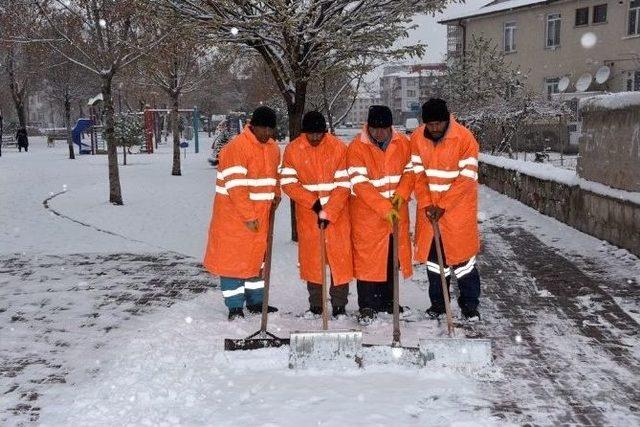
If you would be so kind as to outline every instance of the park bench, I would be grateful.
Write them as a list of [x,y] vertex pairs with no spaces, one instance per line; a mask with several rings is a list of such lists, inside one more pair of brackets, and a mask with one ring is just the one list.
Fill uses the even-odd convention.
[[55,147],[55,141],[58,140],[67,141],[67,130],[63,128],[57,128],[53,129],[43,129],[43,133],[47,138],[47,147]]
[[15,138],[12,134],[3,134],[2,136],[1,143],[3,147],[15,147],[17,146],[17,142]]

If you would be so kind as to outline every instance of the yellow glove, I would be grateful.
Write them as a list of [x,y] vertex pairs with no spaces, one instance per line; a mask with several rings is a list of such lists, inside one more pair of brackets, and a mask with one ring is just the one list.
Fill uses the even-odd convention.
[[405,201],[403,197],[395,193],[391,200],[391,202],[393,206],[396,211],[399,211],[402,205]]
[[399,222],[400,216],[398,212],[394,207],[386,216],[386,220],[392,225],[395,223]]

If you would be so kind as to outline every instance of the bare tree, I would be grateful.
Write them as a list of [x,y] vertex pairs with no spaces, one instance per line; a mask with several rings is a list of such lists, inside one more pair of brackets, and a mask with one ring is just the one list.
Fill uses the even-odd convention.
[[179,115],[180,101],[183,95],[196,91],[216,65],[219,55],[216,51],[208,46],[205,40],[199,37],[193,26],[185,26],[176,31],[180,22],[171,10],[163,16],[164,20],[158,25],[158,32],[166,32],[171,34],[165,41],[157,55],[150,56],[138,64],[138,71],[147,84],[155,86],[164,92],[170,98],[171,112],[171,123],[173,142],[172,176],[181,176]]
[[384,0],[312,0],[268,1],[252,0],[244,1],[224,0],[220,1],[202,0],[158,0],[179,11],[187,18],[197,22],[207,35],[218,42],[226,42],[246,45],[258,52],[267,64],[286,105],[289,122],[289,136],[293,139],[300,133],[301,119],[305,109],[307,90],[310,79],[320,79],[334,68],[350,64],[365,56],[374,59],[388,60],[413,55],[421,55],[424,51],[424,45],[400,47],[394,44],[399,38],[406,37],[409,23],[414,14],[440,11],[448,0]]
[[9,89],[16,113],[19,127],[27,129],[26,103],[28,95],[28,90],[35,76],[39,70],[40,52],[37,45],[26,42],[27,35],[40,24],[38,15],[34,9],[29,5],[27,0],[16,0],[8,2],[1,2],[0,7],[0,49],[2,53],[1,68],[7,77]]
[[40,13],[45,17],[55,38],[46,41],[47,45],[69,61],[97,75],[100,81],[103,100],[103,111],[105,119],[104,133],[107,144],[109,174],[110,202],[115,205],[123,205],[117,158],[117,148],[114,136],[114,127],[115,121],[112,88],[114,77],[123,69],[132,64],[162,41],[166,35],[159,35],[152,31],[144,31],[154,17],[152,3],[142,0],[33,0]]
[[46,89],[48,97],[59,106],[63,112],[64,123],[67,131],[67,142],[69,150],[69,159],[75,159],[75,155],[72,138],[72,106],[88,98],[91,94],[95,93],[95,88],[99,87],[99,83],[94,75],[83,68],[66,60],[58,55],[52,55],[51,61],[54,62],[47,67],[46,76]]

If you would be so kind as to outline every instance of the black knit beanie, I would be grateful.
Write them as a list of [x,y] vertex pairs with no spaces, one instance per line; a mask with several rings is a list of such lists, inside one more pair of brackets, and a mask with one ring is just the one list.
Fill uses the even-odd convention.
[[441,99],[437,98],[432,98],[425,102],[422,106],[422,119],[423,123],[433,122],[438,121],[450,121],[450,114],[445,101]]
[[373,105],[369,107],[368,114],[367,123],[369,127],[376,128],[387,128],[392,126],[393,122],[392,113],[389,107],[382,105]]
[[322,113],[315,111],[308,111],[304,116],[302,120],[302,132],[307,133],[323,133],[327,132],[327,128],[325,119]]
[[252,114],[250,123],[254,126],[267,127],[275,129],[277,126],[277,119],[276,114],[274,110],[270,108],[265,106],[261,106],[254,110],[253,114]]

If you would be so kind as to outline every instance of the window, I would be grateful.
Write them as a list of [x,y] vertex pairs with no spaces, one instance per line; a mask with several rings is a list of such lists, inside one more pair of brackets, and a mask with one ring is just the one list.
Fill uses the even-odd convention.
[[[556,47],[560,46],[561,14],[549,14],[547,17],[546,40],[546,47]],[[640,0],[635,0],[639,2]]]
[[516,35],[516,22],[504,23],[504,52],[514,52],[516,49],[515,37]]
[[546,92],[548,97],[550,98],[551,94],[558,93],[559,93],[558,85],[560,79],[558,78],[546,78],[545,81]]
[[627,73],[626,86],[626,90],[629,91],[640,91],[640,71],[631,71]]
[[406,92],[406,96],[409,97],[415,97],[416,95],[416,91],[414,90],[407,90]]
[[599,23],[605,23],[607,20],[607,4],[603,4],[601,5],[597,5],[593,7],[593,18],[592,23],[596,24]]
[[588,24],[589,18],[589,7],[586,7],[582,8],[576,9],[575,22],[575,26],[583,26]]
[[640,0],[631,0],[629,8],[628,25],[628,35],[640,35]]

